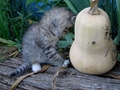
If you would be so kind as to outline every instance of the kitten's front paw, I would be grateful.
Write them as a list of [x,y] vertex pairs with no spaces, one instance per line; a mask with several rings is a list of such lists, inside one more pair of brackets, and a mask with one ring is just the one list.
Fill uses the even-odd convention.
[[32,64],[32,70],[33,72],[37,72],[41,70],[41,68],[40,64],[36,63],[34,64]]
[[68,66],[70,64],[70,60],[65,60],[62,66]]

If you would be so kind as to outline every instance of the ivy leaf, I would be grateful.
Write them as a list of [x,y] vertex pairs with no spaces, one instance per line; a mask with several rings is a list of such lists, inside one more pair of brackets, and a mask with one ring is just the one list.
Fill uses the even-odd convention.
[[69,42],[67,41],[59,41],[58,43],[58,47],[61,48],[67,48],[65,47],[69,46]]
[[61,48],[65,48],[69,46],[73,43],[74,34],[70,32],[71,33],[69,33],[65,36],[65,40],[62,40],[58,42],[58,47]]
[[65,38],[70,45],[71,45],[73,41],[69,32],[65,37]]
[[71,32],[69,32],[68,35],[72,38],[74,39],[74,34]]

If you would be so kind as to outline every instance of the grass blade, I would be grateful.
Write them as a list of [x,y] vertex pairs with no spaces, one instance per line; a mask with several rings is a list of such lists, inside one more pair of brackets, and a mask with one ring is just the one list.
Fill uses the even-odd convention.
[[6,44],[10,46],[16,46],[16,42],[9,40],[5,40],[7,39],[0,38],[0,42]]
[[71,0],[64,0],[64,1],[69,7],[73,12],[77,14],[78,12],[70,1]]
[[88,0],[69,0],[74,6],[78,12],[85,8],[90,6],[89,2],[90,4],[90,1]]

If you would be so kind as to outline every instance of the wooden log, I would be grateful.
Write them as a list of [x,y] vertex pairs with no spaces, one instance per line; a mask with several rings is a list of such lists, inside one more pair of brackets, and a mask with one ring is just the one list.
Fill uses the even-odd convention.
[[[108,74],[103,75],[99,76],[91,75],[84,74],[79,72],[73,68],[69,68],[62,70],[57,77],[56,82],[57,90],[120,90],[120,80],[118,79],[111,78]],[[52,90],[52,80],[54,75],[58,68],[56,67],[50,67],[47,71],[43,73],[39,73],[26,78],[20,83],[16,89],[17,90]],[[19,76],[17,77],[9,77],[10,73],[22,63],[21,59],[19,58],[10,58],[12,59],[5,60],[5,61],[0,63],[0,90],[9,90],[12,84],[16,81]],[[117,75],[120,75],[120,70],[118,71],[117,71],[114,70],[109,73],[117,73]]]

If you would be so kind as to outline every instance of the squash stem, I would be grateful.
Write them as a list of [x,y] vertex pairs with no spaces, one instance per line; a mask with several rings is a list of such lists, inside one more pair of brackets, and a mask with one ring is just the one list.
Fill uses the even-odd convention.
[[90,0],[90,9],[88,13],[92,15],[99,15],[100,13],[98,9],[98,4],[99,0]]

